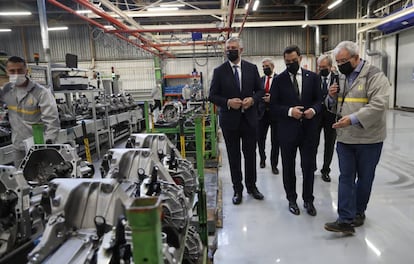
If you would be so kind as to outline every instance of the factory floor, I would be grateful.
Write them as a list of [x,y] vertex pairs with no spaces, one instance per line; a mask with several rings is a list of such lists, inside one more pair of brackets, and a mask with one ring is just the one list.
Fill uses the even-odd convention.
[[[381,159],[378,166],[371,197],[366,214],[366,220],[363,226],[356,228],[356,232],[352,237],[324,231],[324,223],[334,221],[336,217],[338,174],[338,164],[336,152],[331,166],[332,183],[323,182],[319,171],[322,164],[323,138],[318,150],[318,170],[315,176],[314,192],[317,217],[309,216],[303,208],[303,203],[298,197],[298,204],[302,212],[298,217],[289,212],[282,183],[282,175],[272,175],[268,159],[265,169],[257,168],[258,175],[257,186],[266,198],[262,201],[255,200],[244,192],[242,204],[236,206],[231,203],[233,193],[226,150],[222,139],[219,146],[222,157],[222,165],[219,169],[219,176],[222,182],[223,196],[223,228],[218,230],[218,248],[214,256],[214,264],[263,264],[276,263],[297,264],[301,263],[314,264],[333,263],[337,264],[402,263],[414,263],[414,127],[414,113],[392,110],[388,111],[388,135],[384,145]],[[301,190],[301,173],[297,161],[297,191],[300,198]],[[269,137],[267,147],[271,145]],[[268,158],[270,149],[266,149]]]

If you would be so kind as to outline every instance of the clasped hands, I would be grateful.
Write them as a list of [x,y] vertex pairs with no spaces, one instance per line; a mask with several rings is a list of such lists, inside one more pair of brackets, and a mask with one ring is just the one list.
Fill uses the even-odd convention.
[[241,109],[245,110],[251,107],[254,103],[254,99],[251,97],[247,97],[242,100],[239,98],[234,98],[228,99],[227,105],[229,106],[227,107],[237,110],[241,108]]
[[293,118],[298,119],[298,120],[303,118],[308,119],[312,119],[315,115],[314,111],[313,110],[309,108],[305,110],[303,106],[294,106],[296,107],[292,107],[292,110],[291,114]]

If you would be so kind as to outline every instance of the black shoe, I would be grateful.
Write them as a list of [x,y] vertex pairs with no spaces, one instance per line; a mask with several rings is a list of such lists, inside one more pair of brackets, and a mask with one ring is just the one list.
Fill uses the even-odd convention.
[[315,207],[314,206],[312,202],[305,202],[304,205],[304,207],[309,215],[314,216],[316,216],[317,212]]
[[260,168],[265,168],[265,160],[260,160]]
[[292,214],[297,215],[301,214],[300,213],[299,207],[298,206],[296,202],[289,202],[289,210]]
[[353,234],[355,233],[355,229],[354,228],[351,224],[347,223],[342,223],[337,220],[337,221],[329,223],[326,223],[324,227],[325,229],[325,230],[333,232],[341,232],[345,234]]
[[279,174],[279,171],[277,167],[272,167],[272,173],[276,175]]
[[240,192],[235,192],[233,197],[232,200],[233,204],[237,205],[240,204],[241,204],[242,200],[242,193]]
[[331,182],[331,179],[328,173],[322,173],[322,177],[321,177],[323,181],[327,182]]
[[261,194],[257,188],[253,188],[253,189],[247,191],[248,193],[249,194],[253,196],[253,198],[257,199],[258,200],[262,200],[264,199],[264,195],[262,193]]
[[358,227],[363,225],[364,224],[365,218],[366,218],[364,213],[357,213],[355,218],[353,222],[352,221],[352,226],[354,227]]

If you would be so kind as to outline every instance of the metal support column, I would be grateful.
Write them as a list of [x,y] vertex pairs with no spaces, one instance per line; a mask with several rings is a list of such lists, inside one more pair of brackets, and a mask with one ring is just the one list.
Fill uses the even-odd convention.
[[133,254],[133,259],[135,264],[163,264],[161,226],[161,202],[159,197],[148,197],[146,198],[139,198],[135,200],[127,210],[127,216],[128,222],[132,230]]
[[202,123],[202,118],[198,115],[195,120],[195,125],[196,147],[196,158],[197,170],[199,177],[199,183],[200,189],[198,193],[198,199],[197,210],[199,218],[200,234],[201,239],[204,245],[208,247],[207,217],[206,194],[204,183],[204,159],[203,146]]
[[151,133],[151,130],[149,122],[149,105],[148,101],[145,101],[144,104],[144,115],[145,119],[146,131],[147,133]]

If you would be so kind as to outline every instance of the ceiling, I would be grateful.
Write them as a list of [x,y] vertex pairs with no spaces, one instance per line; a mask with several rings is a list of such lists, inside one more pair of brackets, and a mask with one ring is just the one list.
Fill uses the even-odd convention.
[[[316,23],[341,23],[336,20],[326,19],[334,9],[330,10],[326,7],[336,0],[261,0],[256,12],[252,10],[255,0],[201,0],[195,1],[165,0],[49,0],[45,0],[48,26],[68,26],[87,23],[100,28],[108,34],[112,34],[151,53],[168,57],[174,57],[174,49],[192,49],[196,46],[205,46],[207,42],[221,42],[230,35],[237,36],[246,27],[255,27],[301,25],[307,20],[312,20]],[[10,2],[9,0],[0,0],[0,11],[23,10],[32,12],[32,16],[22,17],[0,16],[0,28],[39,25],[39,15],[38,0],[22,0]],[[149,7],[160,7],[161,4],[182,4],[177,11],[148,11]],[[193,41],[190,32],[203,32],[203,39]],[[74,10],[89,10],[93,12],[86,14],[76,14]],[[248,13],[244,8],[247,2],[249,6]],[[342,9],[349,0],[343,0]],[[164,48],[167,44],[169,48],[167,53]],[[109,25],[113,28],[104,27]]]

